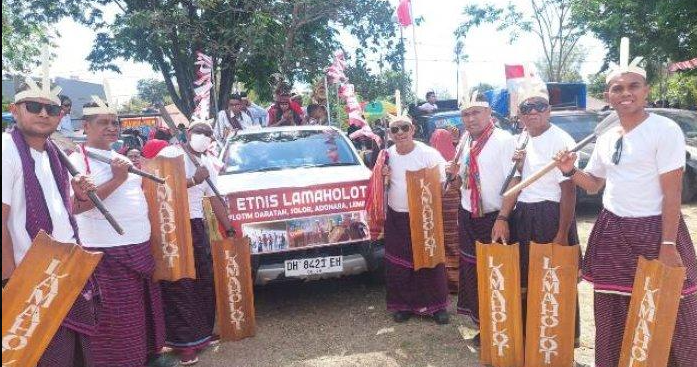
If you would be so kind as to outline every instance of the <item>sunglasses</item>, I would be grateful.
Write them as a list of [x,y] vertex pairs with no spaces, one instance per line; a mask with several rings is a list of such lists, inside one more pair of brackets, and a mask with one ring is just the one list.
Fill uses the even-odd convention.
[[35,114],[40,114],[42,110],[45,110],[48,115],[54,117],[59,115],[62,111],[61,106],[57,105],[44,104],[39,102],[31,101],[26,101],[21,103],[25,105],[26,110],[30,113]]
[[405,133],[409,131],[411,129],[411,125],[407,124],[402,124],[404,125],[394,126],[390,127],[390,132],[393,134],[397,134],[400,130]]
[[613,164],[618,165],[621,158],[623,145],[623,138],[621,137],[616,141],[614,151],[612,156],[612,160],[611,160]]
[[549,106],[549,104],[544,102],[537,102],[533,103],[524,103],[519,106],[520,113],[526,115],[531,113],[533,109],[539,112],[540,113],[542,113],[548,110]]

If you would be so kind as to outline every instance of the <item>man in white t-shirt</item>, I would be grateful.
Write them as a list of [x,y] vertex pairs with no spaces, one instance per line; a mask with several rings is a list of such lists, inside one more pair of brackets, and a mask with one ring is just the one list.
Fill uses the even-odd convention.
[[[72,210],[70,189],[77,201],[88,201],[87,192],[95,187],[83,174],[71,179],[66,167],[60,160],[58,149],[48,138],[58,128],[61,110],[58,94],[59,88],[53,89],[48,86],[24,85],[19,90],[9,108],[17,123],[13,129],[2,135],[2,276],[3,286],[23,260],[32,243],[32,239],[42,230],[49,234],[54,240],[64,243],[79,243],[77,226]],[[81,312],[69,312],[36,365],[42,367],[59,365],[64,366],[76,365],[77,360],[91,366],[90,336],[94,333],[94,300],[87,291],[76,298],[73,309]]]
[[[458,305],[457,312],[470,318],[473,323],[479,325],[479,320],[476,255],[475,242],[488,243],[498,240],[505,242],[509,239],[508,219],[499,215],[503,200],[500,191],[513,165],[512,157],[515,149],[514,140],[510,133],[496,127],[493,122],[490,107],[483,97],[475,92],[472,97],[464,100],[461,109],[461,117],[466,130],[463,143],[464,149],[459,161],[452,164],[450,168],[451,174],[462,176],[461,201],[458,216],[458,221],[460,248]],[[479,341],[479,334],[472,340],[476,345]]]
[[231,131],[247,129],[257,129],[261,128],[260,123],[254,121],[249,113],[246,109],[239,94],[232,94],[228,102],[228,108],[219,112],[215,130],[215,139],[222,140],[228,136]]
[[[694,366],[697,347],[697,261],[693,242],[680,212],[682,178],[685,162],[685,137],[675,121],[645,111],[649,90],[644,71],[635,62],[621,65],[608,74],[605,96],[619,116],[620,126],[609,129],[599,137],[585,171],[577,170],[573,164],[577,155],[563,151],[557,155],[558,167],[580,187],[590,192],[596,192],[604,187],[603,208],[591,233],[583,264],[583,277],[594,284],[594,308],[596,329],[595,360],[603,365],[614,366],[618,363],[638,258],[657,259],[669,266],[684,266],[687,270],[674,333],[668,365],[680,367]],[[628,54],[620,58],[629,61]]]
[[389,159],[389,166],[383,169],[383,174],[389,177],[389,186],[387,198],[388,210],[385,225],[385,266],[387,309],[394,313],[393,317],[396,322],[408,321],[412,314],[429,315],[439,324],[447,324],[450,320],[446,309],[448,292],[445,268],[443,263],[433,268],[414,270],[409,219],[406,172],[441,166],[441,180],[445,180],[445,161],[438,151],[413,139],[415,128],[410,119],[406,117],[400,117],[390,122],[390,135],[395,144],[388,149]]
[[[174,349],[179,355],[182,364],[189,365],[198,362],[197,354],[204,349],[217,341],[213,334],[213,329],[215,318],[215,299],[212,262],[209,240],[205,231],[203,201],[204,197],[211,197],[211,206],[220,224],[224,226],[227,237],[234,234],[226,206],[214,196],[214,192],[206,180],[208,177],[215,186],[218,175],[216,158],[207,153],[213,138],[213,130],[207,121],[193,121],[190,126],[187,135],[187,144],[182,146],[167,146],[158,155],[169,157],[184,155],[185,169],[187,180],[189,206],[197,277],[193,279],[183,279],[174,282],[161,281],[166,327],[166,345]],[[184,148],[195,157],[200,166],[197,168],[185,152]]]
[[[172,365],[178,361],[157,355],[165,343],[160,336],[165,332],[160,287],[153,280],[155,262],[150,249],[151,230],[146,199],[142,187],[142,177],[127,172],[131,164],[128,159],[112,150],[111,145],[119,139],[120,126],[116,109],[94,96],[98,102],[88,104],[83,107],[84,127],[86,142],[79,151],[69,157],[79,172],[90,175],[97,186],[97,195],[102,198],[105,206],[124,228],[124,235],[119,235],[90,201],[77,201],[74,208],[83,246],[104,254],[94,273],[100,288],[101,304],[96,334],[91,341],[95,366],[144,366],[148,361],[148,356],[159,359],[158,366]],[[86,152],[102,155],[113,161],[109,164],[90,158]]]
[[426,95],[426,99],[427,101],[418,107],[422,112],[427,113],[431,113],[436,112],[438,109],[437,103],[436,105],[437,100],[435,92],[431,91],[429,91]]

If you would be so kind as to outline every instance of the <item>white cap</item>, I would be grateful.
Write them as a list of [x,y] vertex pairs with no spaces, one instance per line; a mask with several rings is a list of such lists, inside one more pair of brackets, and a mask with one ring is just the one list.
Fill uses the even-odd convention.
[[93,95],[91,97],[93,102],[94,102],[98,105],[95,107],[83,107],[83,116],[106,115],[112,114],[114,115],[118,115],[118,112],[115,107],[115,103],[112,102],[110,90],[108,82],[105,79],[103,83],[105,93],[105,97],[106,101],[101,99],[99,96]]
[[525,75],[522,85],[518,92],[518,105],[526,100],[533,98],[541,98],[549,101],[549,96],[546,84],[538,77],[532,73],[532,69],[530,65],[525,65],[524,69]]
[[29,88],[21,92],[15,94],[14,101],[17,103],[29,98],[40,98],[49,100],[57,105],[61,104],[59,96],[61,89],[60,87],[51,88],[49,74],[49,58],[47,46],[44,46],[42,53],[42,75],[41,86],[40,88],[31,77],[25,77],[25,81]]
[[489,102],[485,101],[477,101],[478,91],[474,90],[469,96],[468,94],[469,88],[467,79],[466,74],[464,70],[461,71],[462,84],[463,96],[460,102],[460,110],[463,111],[470,108],[475,107],[481,107],[490,108]]
[[620,44],[620,54],[619,65],[614,63],[610,64],[609,72],[606,78],[606,85],[614,78],[626,73],[634,73],[646,78],[646,70],[642,68],[638,65],[643,59],[643,57],[637,57],[632,60],[630,64],[629,59],[629,39],[626,37],[622,37]]

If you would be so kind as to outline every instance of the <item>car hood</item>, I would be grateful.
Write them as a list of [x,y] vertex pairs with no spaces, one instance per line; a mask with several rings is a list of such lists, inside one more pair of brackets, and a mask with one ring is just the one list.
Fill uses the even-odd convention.
[[336,183],[363,181],[369,180],[371,172],[368,168],[362,165],[356,165],[352,166],[297,168],[277,171],[244,173],[224,175],[218,176],[218,188],[223,195],[238,192],[253,190],[258,190],[282,188],[290,187],[297,188]]

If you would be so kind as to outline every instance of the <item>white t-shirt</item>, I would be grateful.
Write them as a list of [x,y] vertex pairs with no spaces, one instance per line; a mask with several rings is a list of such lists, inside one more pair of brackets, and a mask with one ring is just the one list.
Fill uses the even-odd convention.
[[445,168],[446,162],[438,151],[416,140],[415,147],[410,153],[403,155],[398,154],[394,145],[388,149],[389,158],[390,176],[390,183],[388,195],[388,205],[394,210],[398,212],[408,212],[408,201],[406,175],[406,171],[417,171],[426,168],[430,168],[439,165],[441,170],[441,181],[445,182]]
[[585,171],[596,177],[607,179],[603,196],[603,204],[606,209],[620,217],[642,217],[660,215],[662,211],[663,194],[659,179],[660,175],[684,167],[686,162],[685,136],[677,124],[670,119],[651,113],[648,118],[637,126],[623,137],[620,161],[616,166],[612,161],[616,143],[621,135],[621,126],[616,127],[599,137]]
[[[134,174],[129,174],[127,180],[110,195],[102,200],[104,205],[124,229],[124,235],[118,235],[101,213],[95,208],[76,215],[77,223],[79,228],[81,240],[84,246],[91,247],[113,247],[143,243],[150,239],[151,229],[148,214],[148,207],[142,187],[142,177]],[[90,169],[89,174],[95,185],[99,186],[112,179],[113,175],[109,164],[87,158]],[[74,153],[69,157],[80,173],[87,173],[84,157],[81,153]],[[109,151],[86,147],[87,150],[109,158],[119,157],[127,160],[127,158],[113,151]]]
[[[26,207],[23,170],[18,150],[10,134],[2,133],[2,203],[11,207],[7,224],[13,245],[15,264],[19,265],[31,245],[32,241],[26,229]],[[69,216],[64,204],[51,169],[49,158],[47,152],[39,152],[30,148],[30,152],[35,162],[35,172],[42,189],[53,225],[53,230],[50,234],[55,241],[66,243],[76,243],[75,235],[69,220]]]
[[[496,128],[478,156],[478,165],[480,173],[481,194],[484,211],[486,213],[501,210],[502,198],[500,192],[505,180],[513,166],[512,158],[515,151],[515,140],[509,132]],[[461,204],[464,209],[471,212],[471,189],[464,190],[464,184],[461,188],[462,197]],[[463,152],[460,162],[461,176],[465,169],[465,161],[467,152]]]
[[[526,147],[526,154],[522,171],[522,179],[527,178],[551,162],[558,152],[564,149],[570,149],[576,145],[574,139],[566,132],[552,123],[550,128],[540,135],[536,137],[531,136]],[[559,202],[561,198],[561,188],[559,184],[564,181],[570,179],[563,176],[562,172],[557,167],[526,188],[522,190],[517,201],[528,203],[547,201]]]
[[430,102],[426,102],[421,105],[418,107],[422,110],[428,113],[430,113],[438,109],[438,106],[434,103],[435,104],[428,103]]
[[[188,189],[188,194],[191,219],[203,218],[203,197],[211,197],[215,195],[213,191],[206,181]],[[180,146],[166,146],[158,155],[172,158],[180,155],[184,155],[185,168],[187,180],[195,175],[196,168]],[[200,164],[207,168],[210,174],[210,178],[214,185],[217,184],[218,171],[216,167],[216,158],[203,154],[199,159]]]
[[[228,118],[228,114],[227,110],[223,110],[218,113],[218,119],[216,123],[215,131],[214,131],[216,138],[221,139],[225,137],[225,133],[226,129],[231,131],[232,127]],[[255,122],[249,114],[243,111],[238,119],[238,121],[243,129],[260,129],[261,125],[257,122]]]

